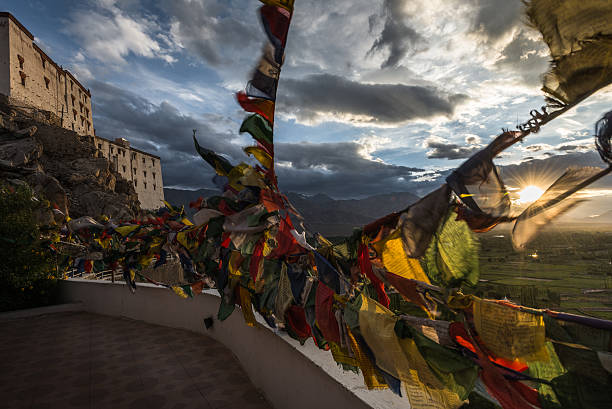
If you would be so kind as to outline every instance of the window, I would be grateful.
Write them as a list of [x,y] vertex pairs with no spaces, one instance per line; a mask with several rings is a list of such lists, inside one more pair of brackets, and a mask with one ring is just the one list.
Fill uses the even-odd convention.
[[147,175],[146,171],[143,171],[144,177],[145,179],[147,176]]
[[154,171],[152,174],[153,179],[155,180],[156,174]]
[[135,168],[133,168],[133,173],[136,174],[137,173],[137,169]]
[[122,167],[124,174],[126,171],[126,167],[124,164]]
[[44,78],[46,89],[50,89],[49,88],[50,79],[46,77],[44,77]]
[[111,154],[114,153],[114,149],[111,145],[110,150]]
[[73,110],[73,120],[76,121],[77,117],[77,112],[74,108]]
[[24,59],[21,55],[17,55],[17,57],[19,61],[20,70],[21,69],[25,68],[24,67]]
[[125,157],[126,155],[125,156],[126,153],[124,149],[122,152],[122,156]]
[[135,160],[136,158],[136,153],[133,153],[132,155],[132,159]]
[[145,164],[145,157],[142,158],[142,163]]
[[144,189],[148,188],[147,187],[147,183],[145,181],[144,185]]
[[155,165],[155,159],[152,158],[151,161],[152,161],[152,165]]
[[87,125],[87,129],[89,132],[91,125],[91,124],[88,120]]
[[82,114],[83,110],[83,103],[80,103],[80,111]]
[[87,108],[85,109],[86,113],[86,116],[89,117],[89,109]]
[[137,181],[135,178],[134,182],[134,186],[137,187]]
[[42,66],[44,70],[46,67],[46,62],[43,56],[41,55]]
[[[71,79],[70,84],[71,92],[73,89],[73,85],[74,85],[72,80]],[[73,105],[74,103],[74,96],[73,98]]]
[[98,144],[98,149],[102,150],[100,149],[102,149],[102,144]]
[[26,84],[26,79],[27,75],[22,71],[19,72],[21,79],[21,83],[24,87]]
[[156,186],[154,183],[153,188],[153,190],[156,190]]
[[75,103],[75,96],[73,95],[71,95],[72,104],[74,107]]

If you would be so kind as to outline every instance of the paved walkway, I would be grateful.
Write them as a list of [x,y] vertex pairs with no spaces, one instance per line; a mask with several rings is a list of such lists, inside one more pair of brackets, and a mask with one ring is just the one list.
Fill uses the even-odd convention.
[[15,320],[0,323],[0,407],[7,409],[71,409],[75,408],[116,409],[189,409],[193,408],[212,409],[271,409],[269,405],[253,385],[230,350],[211,338],[186,331],[148,324],[142,322],[81,312],[69,312]]

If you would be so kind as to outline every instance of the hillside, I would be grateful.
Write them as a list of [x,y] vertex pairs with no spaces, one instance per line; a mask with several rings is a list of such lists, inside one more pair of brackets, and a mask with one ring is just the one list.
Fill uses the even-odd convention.
[[0,95],[0,181],[14,185],[28,184],[38,196],[48,200],[50,205],[73,218],[104,215],[118,219],[130,219],[138,215],[140,206],[137,195],[131,183],[121,177],[115,170],[111,163],[98,152],[88,136],[83,136],[59,126],[59,119],[50,113],[45,111],[11,105],[5,96]]

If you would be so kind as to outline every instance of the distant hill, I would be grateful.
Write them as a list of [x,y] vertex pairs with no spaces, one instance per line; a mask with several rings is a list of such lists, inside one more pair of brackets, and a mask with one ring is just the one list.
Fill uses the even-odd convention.
[[[360,227],[394,211],[398,211],[417,201],[419,197],[409,192],[401,192],[377,195],[359,199],[336,200],[324,194],[309,196],[291,192],[286,195],[291,202],[304,217],[307,226],[310,230],[330,237],[337,236],[345,236],[351,234],[354,227]],[[188,215],[192,215],[193,211],[189,207],[189,202],[196,200],[200,197],[209,197],[220,193],[215,190],[206,189],[194,190],[186,190],[166,188],[164,190],[166,201],[174,205],[184,205]]]
[[419,197],[409,192],[399,192],[372,196],[361,199],[354,199],[336,200],[324,194],[319,194],[312,196],[307,196],[296,193],[288,193],[287,196],[291,202],[304,217],[307,226],[311,231],[320,233],[326,236],[345,236],[351,234],[353,228],[362,226],[395,211],[402,210],[419,199]]
[[195,212],[189,207],[189,203],[196,200],[200,197],[204,197],[204,198],[219,194],[219,191],[210,189],[188,190],[169,188],[164,188],[164,192],[165,200],[172,205],[176,205],[179,206],[184,205],[187,215],[191,215]]

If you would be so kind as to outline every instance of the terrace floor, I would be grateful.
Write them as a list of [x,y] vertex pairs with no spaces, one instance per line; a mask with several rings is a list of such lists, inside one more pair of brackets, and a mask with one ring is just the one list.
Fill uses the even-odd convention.
[[230,350],[211,338],[184,330],[174,329],[131,320],[80,312],[66,312],[0,322],[0,407],[7,409],[103,408],[124,409],[188,409],[192,408],[213,409],[262,409],[271,407],[251,382]]

